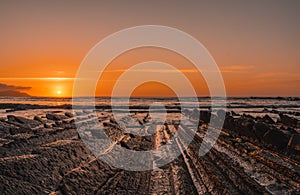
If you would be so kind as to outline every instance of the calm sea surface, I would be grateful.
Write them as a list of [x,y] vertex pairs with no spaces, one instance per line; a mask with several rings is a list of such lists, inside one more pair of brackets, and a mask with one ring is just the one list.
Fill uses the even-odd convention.
[[[227,111],[233,111],[239,114],[245,113],[250,114],[254,116],[259,116],[267,114],[274,118],[278,118],[278,112],[283,112],[287,114],[292,115],[296,118],[300,119],[299,115],[300,111],[300,98],[245,98],[231,97],[226,99],[226,107]],[[10,103],[17,104],[48,105],[55,106],[69,105],[73,103],[75,105],[89,105],[95,100],[95,105],[102,106],[111,105],[111,99],[106,97],[97,97],[94,99],[88,98],[80,98],[75,99],[69,98],[55,98],[33,97],[18,97],[14,98],[0,97],[0,104],[6,104]],[[186,108],[192,108],[198,104],[200,108],[204,109],[208,109],[209,106],[211,106],[211,99],[204,97],[202,98],[198,98],[198,101],[194,101],[193,99],[189,98],[184,98],[179,101],[177,98],[134,98],[130,99],[130,105],[140,106],[149,105],[154,103],[162,105],[175,105],[182,106]],[[123,106],[127,104],[126,99],[122,98],[115,98],[113,105]],[[216,105],[224,105],[224,101],[216,99]],[[16,114],[20,114],[25,112],[30,115],[30,110],[25,111],[17,111]],[[6,112],[6,110],[0,110],[0,115],[4,115]],[[36,109],[35,113],[39,111]]]

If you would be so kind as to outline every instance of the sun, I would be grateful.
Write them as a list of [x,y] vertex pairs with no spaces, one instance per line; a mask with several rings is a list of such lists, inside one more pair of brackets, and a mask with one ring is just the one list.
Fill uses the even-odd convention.
[[60,95],[62,94],[62,91],[61,90],[57,90],[57,94]]

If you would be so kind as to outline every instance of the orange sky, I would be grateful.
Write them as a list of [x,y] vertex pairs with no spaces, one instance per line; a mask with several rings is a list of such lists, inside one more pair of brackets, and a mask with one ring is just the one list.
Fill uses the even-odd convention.
[[[0,40],[0,83],[12,86],[27,86],[32,88],[22,91],[34,96],[71,96],[73,83],[78,67],[89,50],[99,41],[110,34],[119,30],[137,25],[154,24],[170,26],[189,33],[203,43],[212,55],[219,66],[223,76],[228,96],[300,96],[300,26],[299,22],[300,14],[300,1],[254,1],[241,3],[237,1],[212,1],[203,3],[199,1],[132,1],[126,4],[122,1],[91,1],[87,2],[71,1],[47,2],[34,1],[28,2],[18,1],[20,2],[0,1],[0,23],[1,27]],[[190,80],[199,96],[209,95],[206,85],[200,73],[194,71],[193,65],[177,54],[166,50],[154,48],[144,48],[124,53],[111,63],[101,79],[104,87],[98,87],[95,95],[109,95],[115,82],[120,74],[132,65],[144,61],[153,60],[166,62],[180,69]],[[154,83],[141,86],[135,91],[134,95],[143,96],[165,96],[174,94],[164,86]],[[146,74],[139,71],[137,74]],[[61,90],[61,94],[56,93]]]

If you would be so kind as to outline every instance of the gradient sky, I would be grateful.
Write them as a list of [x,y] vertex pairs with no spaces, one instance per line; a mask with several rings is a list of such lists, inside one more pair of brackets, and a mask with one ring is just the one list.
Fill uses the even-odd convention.
[[[236,1],[230,0],[222,1],[193,1],[159,0],[145,1],[139,0],[97,1],[0,1],[0,83],[8,89],[15,89],[36,96],[71,96],[74,77],[81,62],[89,50],[97,43],[105,37],[117,31],[133,26],[150,24],[170,26],[186,32],[198,39],[208,50],[214,58],[222,72],[228,96],[300,96],[300,0],[268,0]],[[114,84],[120,74],[135,63],[145,60],[161,60],[177,66],[188,76],[199,95],[209,95],[204,81],[199,72],[190,71],[193,65],[174,53],[157,49],[149,48],[126,53],[118,57],[109,67],[103,78],[104,87],[97,89],[96,95],[109,95]],[[149,83],[135,90],[135,95],[171,95],[174,93],[168,87],[153,83]],[[61,90],[61,94],[56,93]]]

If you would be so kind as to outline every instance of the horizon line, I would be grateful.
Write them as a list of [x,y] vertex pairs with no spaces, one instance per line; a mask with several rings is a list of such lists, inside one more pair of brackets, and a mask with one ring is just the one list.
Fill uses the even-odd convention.
[[[97,96],[79,96],[75,97],[71,96],[34,96],[30,95],[28,96],[0,96],[0,98],[42,98],[52,98],[63,99],[68,98],[66,99],[79,98],[111,98],[113,97],[111,96],[101,96],[103,95]],[[226,99],[227,98],[270,98],[274,99],[285,98],[300,98],[300,96],[268,96],[261,95],[257,96],[225,96]],[[130,98],[179,98],[176,96],[132,96]],[[196,98],[225,98],[221,96],[220,96],[196,96]],[[127,96],[116,96],[112,98],[128,98]],[[184,96],[180,98],[193,98],[195,97],[189,96]]]

